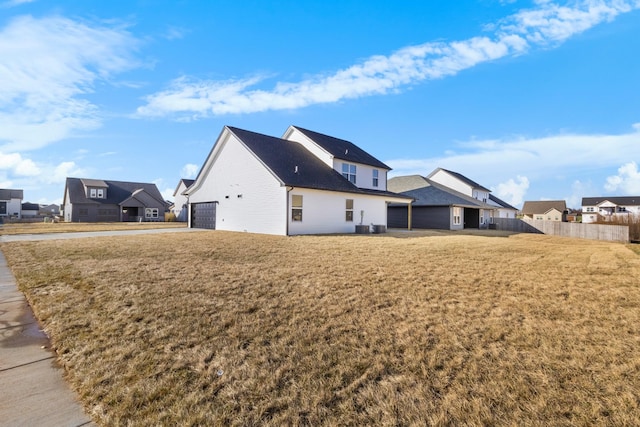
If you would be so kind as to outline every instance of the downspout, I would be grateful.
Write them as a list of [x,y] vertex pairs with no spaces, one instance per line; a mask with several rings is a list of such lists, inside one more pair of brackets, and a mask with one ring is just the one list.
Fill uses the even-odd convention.
[[292,191],[294,187],[288,186],[286,186],[286,205],[285,220],[286,228],[285,233],[286,231],[286,236],[289,236],[289,216],[290,204],[289,199],[290,199],[289,195],[290,191]]

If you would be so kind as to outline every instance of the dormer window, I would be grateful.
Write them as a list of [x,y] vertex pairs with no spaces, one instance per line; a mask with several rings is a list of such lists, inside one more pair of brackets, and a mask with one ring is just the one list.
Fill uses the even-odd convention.
[[356,183],[356,165],[347,163],[343,163],[342,166],[342,174],[344,178],[348,180],[355,185]]
[[104,189],[97,189],[97,198],[105,198],[104,191]]
[[95,188],[91,188],[90,191],[90,198],[96,198],[97,196],[97,189]]
[[103,188],[90,188],[89,191],[89,197],[96,199],[94,198],[102,199],[106,198],[105,194],[106,192],[107,191]]

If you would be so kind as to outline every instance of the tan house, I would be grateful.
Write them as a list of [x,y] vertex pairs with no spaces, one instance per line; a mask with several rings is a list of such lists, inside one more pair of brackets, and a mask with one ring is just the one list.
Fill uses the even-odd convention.
[[534,220],[557,221],[567,221],[564,216],[567,209],[565,200],[550,200],[548,201],[525,201],[522,208],[521,212],[524,217]]

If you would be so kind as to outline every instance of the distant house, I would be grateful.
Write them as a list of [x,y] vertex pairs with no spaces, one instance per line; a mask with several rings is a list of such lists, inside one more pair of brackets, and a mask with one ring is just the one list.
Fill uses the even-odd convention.
[[188,197],[182,193],[192,185],[195,180],[191,179],[181,179],[178,184],[173,194],[174,198],[174,202],[170,209],[174,214],[177,221],[184,222],[188,222]]
[[411,205],[411,212],[409,216],[409,207],[405,205],[393,204],[388,205],[389,227],[404,228],[408,226],[408,218],[411,218],[411,228],[438,229],[458,230],[466,228],[480,228],[489,227],[497,207],[488,203],[489,195],[489,190],[472,181],[460,174],[439,168],[427,177],[416,175],[403,176],[391,178],[388,182],[388,189],[392,191],[414,199]]
[[60,206],[56,204],[50,204],[48,205],[43,204],[39,205],[39,215],[44,216],[58,216],[60,213]]
[[487,203],[497,208],[496,212],[495,217],[500,218],[516,218],[518,211],[518,209],[507,203],[495,196],[489,193],[489,199]]
[[21,208],[23,197],[23,190],[19,189],[0,189],[0,219],[9,217],[18,218],[18,220],[21,216]]
[[189,227],[281,235],[336,233],[355,233],[357,225],[387,225],[387,202],[408,203],[411,198],[387,192],[387,173],[391,168],[351,142],[291,125],[280,138],[231,127],[225,126],[192,185],[182,193],[189,198]]
[[565,200],[550,200],[548,201],[525,201],[521,212],[524,217],[534,220],[557,221],[567,221],[565,216],[567,209]]
[[39,204],[38,204],[26,202],[21,204],[21,214],[22,218],[33,218],[39,215]]
[[590,223],[598,221],[599,219],[608,220],[616,217],[633,216],[640,215],[640,196],[625,196],[617,197],[614,196],[610,197],[586,197],[582,199],[582,223]]
[[164,221],[164,213],[168,206],[155,184],[79,178],[66,178],[63,206],[64,220],[68,222],[128,222]]

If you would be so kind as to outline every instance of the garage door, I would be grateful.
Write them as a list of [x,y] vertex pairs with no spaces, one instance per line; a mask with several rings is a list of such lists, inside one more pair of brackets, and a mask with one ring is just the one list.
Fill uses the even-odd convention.
[[208,202],[206,203],[196,203],[192,204],[191,220],[191,224],[192,228],[215,229],[216,203],[212,202]]

